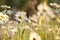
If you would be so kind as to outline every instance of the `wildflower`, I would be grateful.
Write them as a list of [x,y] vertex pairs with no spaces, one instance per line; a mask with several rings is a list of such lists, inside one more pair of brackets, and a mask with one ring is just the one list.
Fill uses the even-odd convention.
[[31,16],[33,17],[29,17],[30,20],[34,22],[37,22],[38,21],[38,17],[35,15]]
[[0,14],[0,23],[4,23],[7,22],[9,17],[8,16],[8,15],[1,13]]
[[51,6],[54,6],[52,5],[54,4],[50,3]]
[[57,6],[57,3],[50,3],[51,6]]
[[11,10],[7,10],[7,12],[8,13],[5,13],[6,11],[2,11],[3,14],[5,14],[11,15],[12,13],[12,11]]
[[12,36],[17,32],[17,28],[16,27],[8,26],[13,28],[8,28],[9,35]]
[[12,8],[9,6],[5,5],[1,5],[2,8]]
[[53,3],[54,6],[57,6],[57,3]]
[[15,19],[19,22],[21,22],[27,19],[26,12],[17,12],[15,15]]
[[41,40],[41,37],[35,32],[31,32],[30,35],[29,40]]
[[43,3],[39,4],[37,8],[38,8],[38,9],[41,14],[46,14],[44,13],[48,14],[46,16],[53,18],[57,17],[56,16],[53,12],[51,8],[46,4],[41,4]]
[[60,5],[56,4],[58,3],[50,3],[51,6],[55,6],[56,8],[60,8]]

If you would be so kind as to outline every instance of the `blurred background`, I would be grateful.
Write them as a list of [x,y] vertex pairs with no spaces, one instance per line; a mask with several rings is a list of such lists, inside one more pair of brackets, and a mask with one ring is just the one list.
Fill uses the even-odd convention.
[[[28,14],[26,15],[29,16],[30,15],[31,17],[34,11],[35,15],[37,13],[35,12],[37,8],[37,5],[42,1],[40,0],[0,0],[0,6],[3,5],[7,5],[11,7],[10,9],[14,11],[14,12],[20,10],[24,9],[22,10],[26,9],[24,10],[27,11]],[[48,6],[49,4],[50,3],[55,3],[60,4],[60,0],[48,0]],[[3,11],[4,9],[0,7],[0,11]],[[60,11],[59,8],[58,10]],[[32,5],[33,5],[33,6],[32,7]],[[50,7],[51,7],[51,6],[50,5]],[[32,11],[32,9],[33,9],[33,10]],[[55,9],[54,10],[55,12]]]
[[[27,3],[29,0],[0,0],[0,5],[8,5],[12,7],[13,8],[19,8]],[[53,3],[54,2],[60,4],[60,0],[49,0],[48,4],[49,3]],[[0,11],[2,11],[3,10],[0,6]],[[41,0],[37,0],[38,2],[39,4]],[[27,4],[26,6],[28,6]]]

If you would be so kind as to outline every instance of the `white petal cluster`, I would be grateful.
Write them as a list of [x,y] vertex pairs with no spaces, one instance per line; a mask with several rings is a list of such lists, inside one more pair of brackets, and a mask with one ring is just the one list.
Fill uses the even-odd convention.
[[1,12],[0,13],[0,23],[2,24],[7,22],[8,20],[9,22],[9,18],[8,15],[4,14]]
[[50,3],[51,6],[55,6],[56,8],[60,8],[60,5],[56,3]]
[[1,5],[2,8],[12,8],[9,6],[5,5]]
[[20,12],[16,12],[15,17],[16,21],[22,22],[23,21],[27,19],[26,12],[24,12],[18,11]]

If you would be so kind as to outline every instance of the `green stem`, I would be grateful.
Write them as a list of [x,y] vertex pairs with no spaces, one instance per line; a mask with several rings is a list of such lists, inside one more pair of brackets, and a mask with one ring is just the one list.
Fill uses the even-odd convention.
[[16,40],[21,40],[20,35],[20,21],[18,24],[18,39]]

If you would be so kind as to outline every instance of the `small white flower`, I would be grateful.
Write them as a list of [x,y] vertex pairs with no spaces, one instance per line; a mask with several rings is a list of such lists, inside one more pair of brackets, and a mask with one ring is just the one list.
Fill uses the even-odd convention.
[[57,3],[53,3],[53,5],[57,6]]
[[1,5],[2,8],[12,8],[9,6],[5,5]]
[[38,21],[38,17],[35,15],[31,16],[33,17],[29,17],[30,20],[34,22],[37,22]]
[[[17,32],[17,28],[13,27],[15,28],[10,28],[8,29],[10,37],[11,36],[12,36]],[[10,27],[11,27],[11,26],[10,25]]]
[[54,6],[52,5],[54,4],[50,3],[51,6]]
[[60,5],[56,3],[50,3],[51,6],[55,6],[56,8],[60,8]]
[[7,13],[4,12],[6,11],[2,11],[3,14],[6,14],[11,15],[13,12],[11,10],[7,10]]
[[19,13],[18,11],[15,15],[15,19],[20,22],[21,22],[27,19],[26,12],[19,11]]
[[56,3],[50,3],[51,6],[56,6],[58,4]]
[[4,23],[8,21],[9,18],[8,15],[1,13],[0,14],[0,23]]
[[[46,16],[48,15],[48,17],[55,18],[56,16],[53,12],[51,8],[46,4],[42,4],[42,3],[38,5],[37,9],[39,10],[38,14],[48,14]],[[39,12],[40,12],[41,13],[39,13]]]
[[30,35],[29,40],[42,40],[40,36],[35,32],[31,32]]

